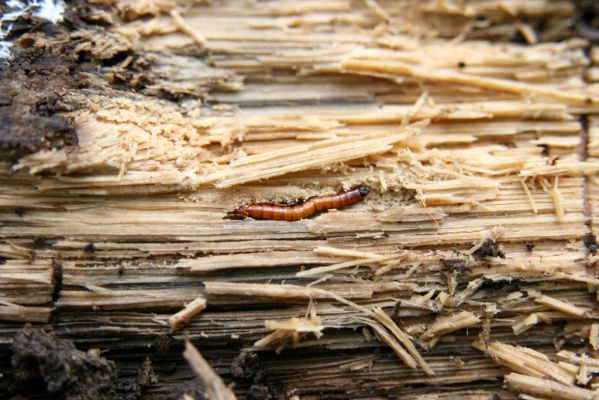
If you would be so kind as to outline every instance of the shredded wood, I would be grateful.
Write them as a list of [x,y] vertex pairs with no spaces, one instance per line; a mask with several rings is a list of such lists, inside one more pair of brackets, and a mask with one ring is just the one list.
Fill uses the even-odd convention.
[[561,192],[559,190],[558,185],[558,181],[559,177],[556,176],[554,179],[554,184],[551,192],[552,194],[553,199],[555,207],[555,213],[559,222],[562,222],[564,217],[564,212],[562,196]]
[[516,23],[515,25],[516,29],[520,32],[528,44],[534,44],[538,42],[538,38],[535,31],[530,25],[521,23]]
[[330,246],[319,246],[314,249],[315,254],[340,257],[357,258],[365,258],[370,259],[377,258],[382,258],[382,255],[370,252],[358,251],[349,249],[329,247]]
[[377,256],[370,258],[363,258],[322,267],[314,268],[298,272],[295,276],[302,277],[311,276],[323,274],[347,268],[367,265],[378,264],[393,260],[401,259],[404,256],[401,254],[391,254],[393,255],[381,256]]
[[414,359],[400,343],[399,343],[397,338],[392,335],[383,327],[381,323],[368,319],[358,320],[369,326],[373,329],[375,334],[383,343],[387,344],[404,363],[409,367],[413,369],[418,369],[418,364]]
[[316,288],[307,287],[292,285],[260,284],[237,283],[227,282],[205,282],[207,295],[227,295],[257,297],[271,297],[279,299],[294,299],[298,298],[311,299],[323,299],[328,298],[328,294],[323,290]]
[[577,376],[576,382],[578,385],[585,386],[588,384],[590,378],[589,373],[587,366],[586,359],[586,355],[583,353],[580,358],[580,362],[579,369]]
[[483,344],[485,349],[489,347],[489,345],[491,338],[491,321],[493,317],[497,312],[497,308],[495,304],[489,304],[485,306],[482,317],[481,331],[479,337]]
[[215,255],[205,259],[200,262],[196,259],[185,259],[180,261],[175,265],[178,267],[188,268],[193,272],[205,274],[211,272],[223,270],[259,268],[274,268],[288,266],[293,266],[299,263],[320,264],[329,263],[332,258],[315,256],[311,257],[307,257],[305,251],[267,251],[269,252],[245,254]]
[[[583,362],[582,357],[570,351],[562,350],[557,353],[558,358],[576,365],[581,365]],[[599,367],[599,358],[592,357],[588,356],[585,356],[584,363],[588,366]]]
[[377,214],[377,220],[384,222],[408,222],[429,221],[433,221],[438,224],[443,223],[443,220],[446,215],[443,208],[426,207],[416,206],[400,206],[387,209]]
[[[288,285],[264,284],[230,283],[232,282],[205,282],[206,294],[213,295],[230,295],[254,297],[270,297],[278,299],[307,299],[312,300],[329,299],[333,299],[349,306],[358,311],[370,316],[374,316],[373,312],[364,307],[350,301],[338,294],[327,290],[311,287]],[[355,293],[353,290],[347,293],[348,297],[367,298],[371,297],[373,292],[368,290],[363,293]]]
[[573,385],[576,374],[562,367],[558,364],[549,360],[547,356],[531,349],[519,346],[514,346],[498,342],[492,342],[485,348],[479,343],[475,343],[475,347],[485,351],[491,357],[500,364],[505,366],[516,372],[535,377],[543,378],[547,377],[564,385]]
[[529,376],[516,373],[509,373],[504,379],[509,388],[513,389],[517,392],[539,396],[550,399],[573,400],[589,400],[596,399],[597,395],[593,391],[585,389],[567,385],[547,379]]
[[219,375],[214,370],[190,341],[185,341],[185,350],[183,354],[185,358],[189,363],[193,370],[197,375],[206,391],[208,398],[216,400],[235,400],[236,398],[235,394],[224,383]]
[[[410,398],[512,398],[501,381],[508,368],[516,373],[505,378],[510,390],[524,398],[592,398],[599,387],[596,244],[599,197],[599,52],[579,21],[580,8],[571,0],[455,0],[363,0],[248,1],[94,0],[79,8],[65,1],[70,23],[28,32],[13,44],[23,57],[35,49],[36,57],[10,65],[8,79],[0,79],[2,109],[14,117],[0,129],[0,321],[0,359],[10,359],[12,338],[25,322],[48,324],[79,343],[92,343],[110,355],[120,348],[130,349],[114,358],[123,380],[136,379],[139,360],[149,355],[162,375],[159,383],[143,386],[144,396],[159,399],[182,391],[190,372],[179,351],[180,331],[201,348],[219,371],[229,370],[237,397]],[[364,201],[294,222],[222,219],[230,211],[251,203],[285,204],[350,189],[363,184],[371,189]],[[0,397],[11,397],[15,372],[0,365]],[[28,134],[43,130],[39,146],[14,133],[24,126]],[[302,317],[306,303],[318,301],[318,311]],[[257,358],[263,359],[255,376],[249,377]],[[487,244],[492,238],[505,258]]]
[[389,14],[377,1],[378,0],[364,0],[364,1],[367,6],[371,11],[371,12],[382,20],[388,22],[392,20],[391,16]]
[[525,191],[526,195],[531,207],[532,211],[536,214],[538,214],[538,210],[535,203],[533,198],[531,195],[527,185],[525,179],[521,179],[521,181],[520,181],[524,191]]
[[400,343],[416,361],[419,367],[429,375],[435,375],[434,371],[431,368],[417,350],[407,334],[401,330],[393,320],[386,314],[385,314],[381,308],[375,307],[374,312],[375,319],[388,329]]
[[589,311],[576,306],[566,301],[561,300],[550,297],[551,296],[544,295],[539,292],[535,290],[528,291],[529,296],[533,298],[537,302],[553,309],[564,312],[566,314],[573,317],[583,318],[588,315],[589,315]]
[[414,134],[414,128],[409,126],[391,135],[385,134],[372,134],[319,141],[313,144],[295,146],[281,150],[272,151],[267,154],[244,157],[231,162],[230,167],[221,171],[214,172],[193,182],[199,184],[213,183],[218,188],[225,188],[245,183],[283,175],[288,173],[302,171],[368,156],[383,153],[390,150],[394,144],[405,140]]
[[174,9],[169,12],[171,16],[179,29],[191,37],[196,44],[200,46],[205,46],[207,40],[203,36],[196,31],[188,24],[185,22],[178,9]]
[[369,356],[371,357],[367,357],[339,366],[342,368],[346,368],[352,371],[358,371],[364,369],[371,369],[373,364],[376,360],[379,357],[375,356]]
[[420,339],[425,340],[430,340],[436,337],[439,337],[445,334],[473,326],[481,322],[480,317],[468,311],[463,311],[456,314],[438,317],[433,323],[428,326],[426,331],[420,336]]
[[342,71],[348,72],[372,74],[374,76],[388,76],[395,80],[398,76],[406,76],[437,83],[447,83],[458,84],[519,94],[533,94],[552,98],[573,104],[595,104],[599,103],[599,98],[588,95],[561,91],[509,80],[477,76],[456,72],[449,72],[430,69],[424,66],[414,66],[400,61],[376,61],[349,57],[340,63]]
[[544,313],[534,313],[530,314],[513,325],[512,324],[512,329],[515,335],[519,335],[524,332],[528,330],[534,326],[541,321],[547,323],[551,322],[550,318]]
[[285,321],[279,321],[269,320],[265,321],[265,327],[273,332],[254,343],[254,347],[261,348],[275,348],[278,353],[288,346],[297,346],[304,337],[309,334],[313,334],[317,339],[323,335],[322,331],[324,327],[321,322],[321,320],[316,314],[316,309],[311,307],[309,313],[309,317],[299,318],[295,317]]
[[591,326],[589,333],[589,342],[595,351],[599,351],[599,324],[594,322]]

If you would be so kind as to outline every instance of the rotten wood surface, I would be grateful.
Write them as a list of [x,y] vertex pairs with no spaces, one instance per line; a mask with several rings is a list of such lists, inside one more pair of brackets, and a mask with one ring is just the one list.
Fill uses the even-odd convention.
[[[301,1],[194,2],[98,0],[68,7],[68,22],[53,30],[34,28],[21,36],[12,65],[5,67],[1,84],[10,89],[11,102],[0,102],[0,115],[12,116],[0,138],[3,153],[0,170],[0,397],[16,394],[15,375],[10,365],[12,339],[27,321],[72,341],[82,350],[97,348],[118,367],[118,395],[149,399],[202,398],[204,392],[193,370],[205,380],[217,373],[223,378],[213,389],[223,398],[468,398],[596,398],[599,363],[596,253],[599,206],[599,91],[596,86],[599,52],[570,25],[577,6],[569,1]],[[228,211],[252,202],[279,202],[339,192],[362,183],[372,190],[364,202],[295,222],[222,219]],[[61,71],[60,79],[40,91],[43,73],[52,66]],[[149,362],[158,378],[139,381]],[[182,354],[187,339],[202,352],[186,349],[191,368]],[[33,120],[34,130],[21,134],[23,124]],[[134,391],[122,382],[138,379]]]

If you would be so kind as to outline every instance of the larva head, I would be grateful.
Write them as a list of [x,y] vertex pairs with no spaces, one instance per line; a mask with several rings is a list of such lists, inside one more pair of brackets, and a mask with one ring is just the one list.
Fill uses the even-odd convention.
[[358,188],[358,190],[359,192],[362,197],[366,197],[369,194],[370,190],[368,186],[363,185]]
[[239,219],[237,220],[245,219],[249,214],[247,206],[241,206],[231,212],[228,212],[224,218],[222,219]]

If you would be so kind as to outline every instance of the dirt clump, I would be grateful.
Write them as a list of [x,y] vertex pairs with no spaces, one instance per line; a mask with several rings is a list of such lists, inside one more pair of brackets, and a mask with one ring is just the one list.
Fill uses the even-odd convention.
[[473,253],[481,259],[488,257],[494,257],[505,258],[505,253],[499,249],[498,245],[496,241],[492,239],[487,239],[482,245],[479,249],[478,249]]
[[43,382],[47,391],[53,394],[62,394],[66,400],[95,399],[99,400],[115,398],[115,384],[117,376],[114,362],[101,357],[98,349],[91,349],[86,352],[78,350],[70,340],[60,339],[53,333],[33,328],[28,324],[14,336],[12,344],[12,366],[19,391],[30,386],[34,387]]

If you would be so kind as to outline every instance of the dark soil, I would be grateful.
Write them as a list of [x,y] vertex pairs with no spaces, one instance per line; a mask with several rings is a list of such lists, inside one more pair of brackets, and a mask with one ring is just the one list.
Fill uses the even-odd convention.
[[443,265],[443,271],[449,272],[458,271],[459,274],[466,274],[471,272],[471,271],[466,265],[464,261],[465,260],[457,259],[443,259],[441,261]]
[[499,249],[497,244],[495,240],[491,239],[487,239],[479,249],[473,253],[481,259],[488,257],[496,257],[505,258],[505,254]]
[[72,46],[76,45],[70,38],[71,32],[90,25],[100,25],[105,22],[93,18],[97,10],[104,7],[79,0],[69,0],[67,4],[63,21],[56,24],[25,14],[15,21],[7,39],[13,42],[11,49],[13,56],[10,60],[0,60],[0,158],[15,159],[23,155],[45,149],[60,148],[77,145],[77,137],[71,121],[63,115],[77,108],[77,104],[70,103],[66,98],[69,91],[89,86],[87,80],[80,72],[86,68],[77,57]]
[[583,242],[584,244],[591,253],[595,253],[598,249],[598,245],[596,239],[596,235],[595,235],[591,233],[586,233],[583,238]]
[[269,381],[266,372],[263,367],[262,362],[258,354],[254,352],[241,351],[231,362],[230,372],[234,378],[252,382],[246,394],[248,400],[272,400],[277,399],[280,392],[274,383]]
[[599,3],[595,0],[577,0],[575,3],[577,11],[576,19],[576,33],[581,36],[596,43],[599,43]]
[[24,34],[16,40],[12,49],[15,57],[10,61],[0,64],[0,152],[13,158],[42,149],[59,148],[77,144],[77,138],[73,128],[67,119],[57,113],[71,111],[76,105],[65,102],[64,97],[70,88],[81,83],[72,73],[74,62],[66,55],[66,50],[57,45],[53,45],[49,35],[54,35],[57,43],[65,34],[59,31],[47,32],[37,31],[39,24],[31,24],[32,32]]
[[57,338],[55,334],[32,328],[31,325],[27,325],[13,337],[12,348],[13,352],[12,361],[13,372],[19,394],[26,394],[28,390],[38,388],[42,383],[49,393],[60,394],[65,400],[81,400],[85,399],[108,400],[115,398],[115,384],[117,376],[115,364],[99,355],[99,351],[94,349],[84,352],[77,349],[71,341]]
[[233,360],[230,369],[231,375],[236,378],[261,381],[263,377],[264,373],[261,361],[257,353],[242,351]]

